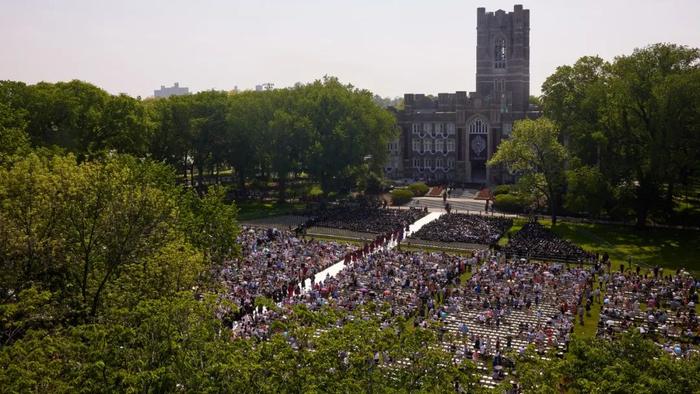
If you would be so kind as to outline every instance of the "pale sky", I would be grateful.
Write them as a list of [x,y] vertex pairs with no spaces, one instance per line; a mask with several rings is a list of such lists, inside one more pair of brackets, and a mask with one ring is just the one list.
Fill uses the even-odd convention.
[[[112,93],[152,96],[153,90],[176,81],[194,91],[207,90],[253,89],[256,84],[270,81],[278,87],[290,86],[297,82],[309,82],[327,75],[337,76],[344,82],[390,97],[411,93],[434,94],[459,90],[473,91],[475,86],[476,8],[483,6],[488,11],[513,10],[514,1],[428,0],[356,0],[352,1],[234,0],[62,0],[0,0],[0,79],[19,80],[29,83],[78,79],[93,83]],[[632,52],[634,48],[657,42],[672,42],[700,48],[700,0],[606,0],[531,0],[518,3],[530,10],[531,94],[539,94],[541,83],[560,65],[572,63],[581,56],[597,54],[606,59]]]

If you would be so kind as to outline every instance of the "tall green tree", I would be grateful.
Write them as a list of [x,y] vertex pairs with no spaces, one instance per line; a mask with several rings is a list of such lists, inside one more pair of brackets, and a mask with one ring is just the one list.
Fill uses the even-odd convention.
[[543,108],[546,116],[550,117],[562,130],[562,140],[583,165],[598,168],[615,195],[632,197],[631,201],[618,200],[613,210],[620,212],[620,207],[631,206],[639,226],[645,226],[650,213],[659,218],[668,217],[672,211],[679,186],[687,187],[698,179],[700,162],[697,152],[700,143],[699,124],[700,103],[697,87],[700,83],[700,53],[697,49],[671,44],[656,44],[636,50],[631,55],[619,56],[610,64],[597,57],[583,57],[572,66],[562,66],[543,83]]
[[281,110],[277,110],[270,121],[268,143],[271,168],[277,175],[278,183],[278,196],[280,201],[285,201],[286,197],[287,179],[290,173],[299,172],[305,168],[311,144],[315,135],[315,129],[307,117]]
[[552,218],[552,223],[556,225],[557,211],[565,185],[565,166],[567,158],[567,149],[558,141],[559,131],[553,122],[546,118],[540,118],[536,120],[528,119],[516,122],[511,138],[501,143],[496,152],[488,163],[489,166],[503,165],[511,172],[518,176],[519,187],[526,190],[533,190],[540,193],[544,196]]
[[575,393],[678,393],[693,392],[700,383],[700,357],[692,356],[688,359],[676,359],[662,351],[653,341],[643,338],[637,334],[628,333],[613,341],[601,339],[585,339],[574,337],[569,346],[569,351],[563,359],[544,360],[533,352],[517,360],[520,382],[526,392],[554,393],[563,391]]
[[219,159],[224,158],[222,153],[227,126],[228,92],[207,91],[186,97],[190,105],[190,113],[189,140],[187,145],[191,148],[189,155],[192,161],[193,168],[197,168],[199,186],[204,186],[204,170],[214,168],[214,156],[216,152]]
[[103,147],[99,136],[102,131],[102,111],[110,96],[106,92],[96,86],[80,81],[74,80],[69,82],[49,83],[42,82],[29,87],[27,105],[29,123],[28,129],[34,144],[42,146],[56,145],[76,154],[83,158]]
[[42,82],[35,85],[27,85],[6,81],[0,83],[0,105],[10,107],[16,113],[20,113],[33,146],[58,146],[77,155],[81,158],[101,155],[108,150],[145,156],[153,125],[148,120],[145,110],[140,101],[123,94],[114,97],[96,86],[80,81],[74,80],[69,82],[49,83]]
[[233,95],[229,105],[229,111],[227,117],[227,132],[225,144],[225,154],[229,165],[235,170],[238,181],[238,189],[245,193],[246,187],[246,180],[255,175],[262,165],[263,151],[270,148],[264,139],[271,118],[274,112],[271,100],[272,91],[264,92],[249,92]]
[[3,275],[0,287],[7,297],[20,292],[27,286],[40,283],[41,288],[59,291],[65,307],[59,317],[82,320],[96,318],[103,309],[103,302],[107,288],[114,283],[126,279],[122,276],[127,266],[135,264],[144,267],[165,247],[177,240],[177,195],[172,175],[166,167],[124,156],[115,156],[102,161],[89,161],[78,164],[74,156],[45,158],[32,154],[5,170],[0,170],[0,220],[3,230],[0,235]]
[[[558,67],[554,73],[546,79],[542,86],[542,95],[541,99],[544,115],[553,121],[560,129],[560,140],[565,144],[572,154],[578,158],[583,165],[594,166],[600,166],[605,157],[600,157],[607,145],[609,136],[607,132],[608,124],[604,113],[600,110],[607,105],[609,99],[608,94],[609,89],[610,65],[599,57],[581,57],[572,67],[567,65]],[[610,165],[609,160],[602,165]]]
[[149,144],[149,155],[154,159],[168,164],[175,168],[178,174],[182,174],[186,179],[189,168],[189,144],[190,110],[188,98],[184,96],[175,96],[165,99],[150,99],[143,102],[150,120],[155,126]]
[[687,156],[678,142],[695,146],[700,138],[697,111],[680,109],[665,103],[670,102],[679,103],[672,98],[678,90],[681,97],[694,98],[696,102],[690,101],[683,104],[698,109],[697,96],[685,94],[679,80],[691,83],[700,76],[697,71],[700,66],[700,51],[675,45],[659,44],[635,51],[632,55],[618,58],[613,65],[611,87],[611,104],[607,112],[608,117],[614,119],[613,138],[616,142],[614,152],[619,159],[627,165],[628,183],[634,183],[635,205],[638,226],[645,226],[649,212],[658,209],[665,210],[662,204],[664,187],[672,196],[674,185],[678,179],[678,168],[680,163],[673,159],[675,155]]
[[120,153],[126,153],[142,157],[148,154],[149,143],[155,127],[154,123],[150,119],[144,105],[138,100],[124,94],[110,96],[101,110],[100,126],[95,131],[91,148],[93,151],[108,150],[113,150]]
[[30,142],[28,133],[26,131],[25,111],[15,109],[6,103],[0,102],[0,165],[11,162],[13,156],[17,155],[28,154],[30,147]]
[[192,192],[185,192],[181,205],[183,229],[188,236],[192,244],[204,253],[208,262],[220,264],[225,260],[234,258],[238,255],[239,247],[236,241],[239,230],[237,223],[237,209],[234,203],[225,203],[226,193],[226,188],[217,185],[209,188],[202,197]]
[[396,135],[395,120],[391,114],[374,103],[370,92],[357,89],[349,85],[343,85],[335,78],[327,77],[322,80],[306,85],[301,88],[305,97],[303,111],[311,121],[318,135],[309,158],[309,171],[320,183],[325,194],[330,190],[347,191],[348,185],[357,184],[353,176],[357,167],[367,164],[370,170],[381,174],[383,164],[387,157],[386,143]]

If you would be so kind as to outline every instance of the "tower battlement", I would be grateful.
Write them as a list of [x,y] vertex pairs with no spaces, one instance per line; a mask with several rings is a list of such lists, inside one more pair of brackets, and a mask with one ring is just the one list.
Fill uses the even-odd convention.
[[477,92],[485,97],[489,97],[495,102],[501,102],[502,111],[523,114],[528,111],[529,103],[529,10],[520,5],[515,5],[513,11],[509,12],[498,10],[494,12],[486,12],[485,8],[477,8],[477,41],[476,80]]
[[513,11],[509,12],[502,10],[487,12],[484,7],[477,8],[477,28],[490,26],[498,26],[503,23],[520,24],[529,27],[529,10],[523,8],[523,6],[518,4],[514,6]]

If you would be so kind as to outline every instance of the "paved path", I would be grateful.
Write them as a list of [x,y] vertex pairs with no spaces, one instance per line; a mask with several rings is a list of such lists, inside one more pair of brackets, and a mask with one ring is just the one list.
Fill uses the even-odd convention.
[[[472,198],[451,198],[446,201],[451,205],[453,212],[456,210],[459,213],[467,213],[467,211],[471,213],[477,213],[483,211],[485,207],[485,201],[470,199]],[[431,211],[444,211],[444,204],[442,198],[426,197],[415,197],[408,205],[412,207],[427,207]]]
[[[314,283],[316,283],[324,280],[328,277],[333,277],[339,273],[345,266],[344,259],[342,259],[314,276]],[[430,212],[430,213],[409,226],[409,231],[404,234],[404,238],[406,238],[421,228],[428,223],[435,220],[444,214],[444,212]],[[305,293],[311,289],[311,277],[305,280],[302,292]],[[392,241],[387,245],[386,249],[391,249],[397,246],[396,242]]]

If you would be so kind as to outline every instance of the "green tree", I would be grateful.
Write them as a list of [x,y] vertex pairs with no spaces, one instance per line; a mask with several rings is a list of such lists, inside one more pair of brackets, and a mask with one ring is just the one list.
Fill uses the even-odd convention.
[[[8,81],[0,82],[0,107],[10,107],[20,117],[33,145],[49,147],[55,145],[74,153],[82,159],[89,156],[102,155],[106,151],[115,151],[140,155],[147,154],[147,143],[153,126],[148,120],[144,107],[141,102],[124,94],[113,96],[93,85],[80,81],[74,80],[69,82],[49,83],[42,82],[35,85],[27,85]],[[13,120],[9,117],[5,117],[4,123]]]
[[35,145],[46,146],[57,145],[77,154],[81,159],[103,148],[99,135],[104,131],[102,127],[102,111],[110,96],[104,91],[93,85],[77,80],[68,82],[61,82],[53,84],[43,82],[30,86],[28,90],[29,94],[26,102],[29,122],[28,131]]
[[18,94],[15,90],[25,90],[24,85],[11,83],[0,81],[0,165],[8,163],[16,156],[28,154],[30,146],[30,141],[28,133],[26,132],[27,124],[26,118],[28,113],[20,106],[16,102],[15,96]]
[[518,185],[520,189],[540,193],[545,197],[551,216],[553,224],[556,224],[557,209],[565,183],[564,169],[567,158],[567,152],[565,148],[558,140],[558,129],[553,122],[546,118],[540,118],[536,120],[524,120],[516,122],[512,137],[500,144],[497,151],[488,163],[489,166],[504,165],[510,171],[518,176]]
[[246,92],[232,96],[227,117],[227,130],[225,148],[225,154],[228,164],[235,170],[238,181],[238,189],[245,194],[246,188],[246,181],[251,175],[255,175],[256,168],[261,166],[264,149],[268,149],[264,140],[271,117],[274,112],[269,99],[272,92]]
[[686,359],[675,359],[664,353],[653,341],[643,338],[637,334],[624,334],[614,341],[599,339],[583,339],[575,337],[570,344],[568,354],[561,360],[554,358],[548,361],[531,353],[517,361],[520,380],[524,390],[528,392],[560,392],[564,390],[575,393],[672,393],[689,392],[700,383],[700,358],[696,356]]
[[204,171],[215,166],[214,158],[223,159],[223,148],[227,125],[228,92],[205,91],[190,96],[186,96],[190,106],[190,123],[187,146],[191,148],[189,155],[192,161],[192,168],[197,168],[198,178],[198,183],[202,188],[204,184]]
[[367,164],[370,171],[381,173],[383,164],[387,157],[386,143],[396,135],[395,120],[392,114],[375,105],[370,92],[357,89],[349,85],[343,85],[335,78],[327,77],[322,80],[300,87],[303,98],[301,110],[310,120],[319,137],[314,142],[309,159],[309,173],[319,181],[324,192],[335,191],[345,192],[350,190],[348,186],[356,184],[357,167]]
[[225,204],[226,190],[223,186],[213,186],[208,188],[206,194],[201,197],[192,192],[188,192],[183,196],[182,211],[184,225],[183,230],[189,237],[193,245],[203,251],[208,261],[220,264],[225,260],[235,258],[238,254],[239,248],[236,242],[236,238],[239,232],[239,228],[237,224],[237,209],[235,204]]
[[50,168],[68,166],[75,160],[70,158],[56,158],[51,160],[31,154],[25,158],[17,161],[8,168],[0,168],[0,254],[2,286],[3,298],[20,293],[24,286],[31,286],[32,281],[39,281],[49,288],[62,286],[60,273],[65,272],[65,241],[60,235],[59,226],[62,220],[62,195],[59,177],[52,173]]
[[543,112],[561,128],[563,142],[583,165],[598,168],[614,195],[633,195],[632,201],[618,200],[610,210],[620,212],[622,207],[630,205],[634,208],[637,224],[644,227],[650,214],[668,218],[674,204],[674,195],[678,194],[678,186],[688,186],[698,178],[700,161],[697,153],[700,141],[697,131],[699,127],[700,99],[697,88],[700,84],[700,53],[698,49],[669,44],[655,44],[635,51],[630,55],[618,57],[610,64],[597,57],[583,57],[572,66],[562,66],[543,83]]
[[120,153],[126,153],[143,157],[148,153],[149,144],[155,125],[150,121],[147,110],[140,101],[124,94],[116,96],[110,96],[101,110],[100,126],[95,131],[91,149],[95,151],[104,150],[114,150]]
[[45,158],[32,154],[7,169],[0,171],[2,182],[0,189],[0,222],[3,226],[2,239],[3,290],[17,294],[26,286],[40,282],[45,289],[60,290],[67,316],[78,319],[98,317],[106,287],[121,279],[127,264],[145,265],[150,258],[175,239],[176,212],[177,196],[172,175],[166,167],[124,156],[116,156],[105,160],[77,163],[74,156]]
[[303,169],[313,139],[315,134],[313,126],[308,118],[281,110],[276,110],[269,125],[269,137],[267,138],[270,156],[271,168],[277,174],[279,195],[277,196],[283,203],[286,199],[287,176],[292,172],[297,172]]
[[144,106],[151,122],[155,125],[149,145],[149,153],[153,159],[169,164],[186,178],[189,167],[189,156],[190,146],[189,142],[190,114],[190,108],[187,96],[173,96],[166,99],[153,99],[144,101]]
[[[560,139],[574,156],[581,160],[583,165],[593,166],[601,164],[601,160],[606,160],[605,151],[609,135],[605,130],[609,125],[601,109],[607,105],[609,98],[607,94],[610,74],[610,64],[597,57],[586,56],[581,58],[572,66],[567,65],[558,67],[554,73],[546,79],[542,86],[543,95],[541,99],[544,115],[553,121],[560,129]],[[602,162],[604,168],[612,164],[610,160]]]
[[[617,58],[612,68],[611,95],[611,105],[606,113],[614,122],[613,130],[615,143],[614,154],[622,162],[626,164],[627,182],[634,185],[637,225],[644,226],[650,211],[664,207],[661,202],[664,188],[673,196],[674,185],[678,179],[678,171],[687,161],[688,153],[678,143],[695,146],[700,138],[696,132],[699,126],[697,112],[699,95],[687,94],[682,86],[687,83],[698,85],[700,61],[700,50],[668,44],[658,44],[635,51],[632,55]],[[691,106],[690,111],[677,108],[680,103],[673,98],[677,91],[680,97],[692,100],[680,106]],[[680,161],[674,160],[677,155]]]
[[603,210],[609,194],[605,180],[603,176],[597,168],[586,166],[579,166],[581,167],[566,171],[566,178],[567,188],[564,200],[564,205],[567,210],[574,212],[581,213],[585,212],[595,217],[599,216]]

